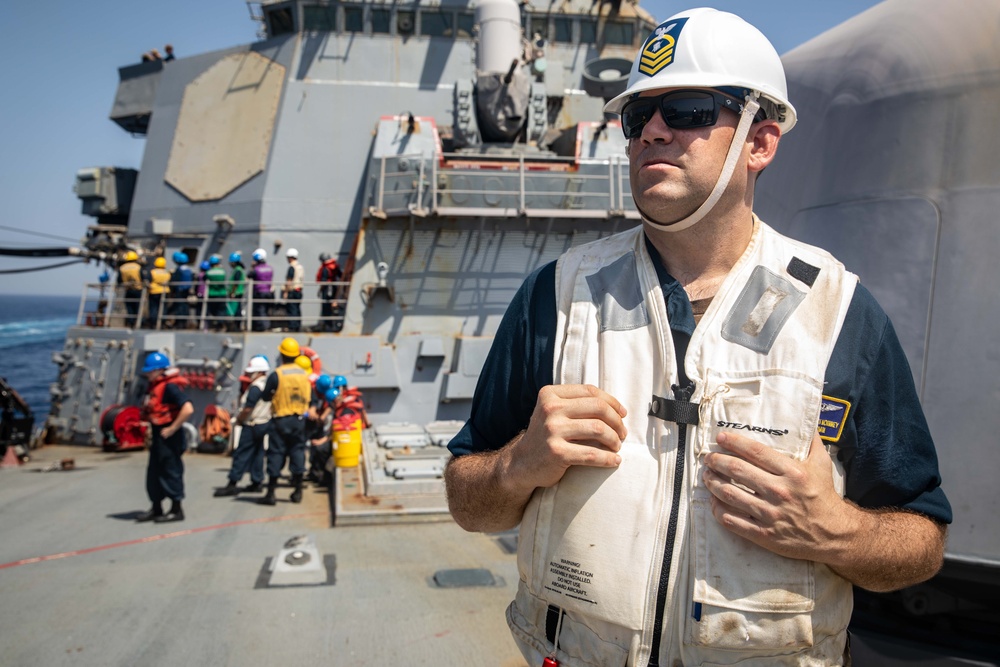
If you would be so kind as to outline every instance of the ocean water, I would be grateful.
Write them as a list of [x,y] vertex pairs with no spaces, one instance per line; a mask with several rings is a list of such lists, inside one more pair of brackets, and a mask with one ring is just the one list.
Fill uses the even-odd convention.
[[43,424],[49,411],[49,387],[57,378],[57,366],[51,361],[52,353],[63,349],[66,333],[69,327],[75,324],[80,301],[80,296],[54,296],[8,295],[0,294],[0,374],[28,403],[34,414],[36,428]]

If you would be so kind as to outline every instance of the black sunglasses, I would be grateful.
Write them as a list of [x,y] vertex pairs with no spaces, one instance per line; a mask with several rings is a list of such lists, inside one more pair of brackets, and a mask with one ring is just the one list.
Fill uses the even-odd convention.
[[632,139],[640,136],[645,126],[652,118],[658,107],[667,126],[674,129],[687,129],[713,126],[717,122],[720,108],[727,108],[738,114],[742,113],[743,105],[732,98],[714,91],[700,90],[675,90],[653,97],[638,97],[625,104],[621,112],[622,129],[626,139]]

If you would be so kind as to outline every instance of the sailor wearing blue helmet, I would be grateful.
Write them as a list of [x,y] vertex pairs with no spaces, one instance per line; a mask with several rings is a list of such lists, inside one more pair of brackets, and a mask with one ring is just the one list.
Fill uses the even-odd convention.
[[[146,490],[152,504],[149,510],[135,517],[138,522],[154,521],[158,523],[184,520],[184,515],[181,504],[184,497],[183,464],[181,457],[186,448],[185,433],[181,427],[194,412],[193,405],[184,392],[187,383],[176,368],[171,367],[169,357],[159,352],[150,352],[146,356],[140,372],[146,375],[148,386],[142,409],[143,419],[149,423],[152,434],[146,478]],[[167,513],[163,512],[162,501],[167,498],[171,499],[171,507]]]

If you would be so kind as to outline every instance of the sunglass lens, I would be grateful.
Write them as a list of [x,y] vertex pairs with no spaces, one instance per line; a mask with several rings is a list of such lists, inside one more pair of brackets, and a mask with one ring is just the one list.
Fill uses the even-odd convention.
[[640,98],[631,102],[624,107],[621,114],[623,133],[627,139],[635,138],[641,135],[643,128],[651,119],[656,108],[657,98]]
[[712,96],[693,93],[689,93],[682,97],[664,97],[660,99],[661,110],[668,126],[677,129],[711,126],[716,122],[717,116],[715,101]]

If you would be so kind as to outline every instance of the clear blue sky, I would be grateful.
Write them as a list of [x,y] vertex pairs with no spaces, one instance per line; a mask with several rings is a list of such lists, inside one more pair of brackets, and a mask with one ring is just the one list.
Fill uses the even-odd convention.
[[[49,0],[6,2],[0,28],[0,88],[3,92],[0,107],[0,247],[34,247],[77,243],[93,219],[80,214],[80,203],[71,189],[77,169],[101,165],[139,168],[145,140],[129,136],[108,118],[118,81],[117,68],[138,62],[142,53],[171,42],[178,58],[255,41],[257,28],[243,0]],[[796,0],[722,0],[688,3],[652,0],[641,4],[659,20],[693,4],[705,4],[741,15],[770,38],[781,54],[877,3],[873,0],[814,1]],[[96,282],[99,270],[94,264],[29,273],[0,275],[0,293],[49,294],[79,294],[82,282]],[[59,259],[25,260],[0,256],[0,270],[63,262]],[[50,234],[60,239],[35,235]]]

